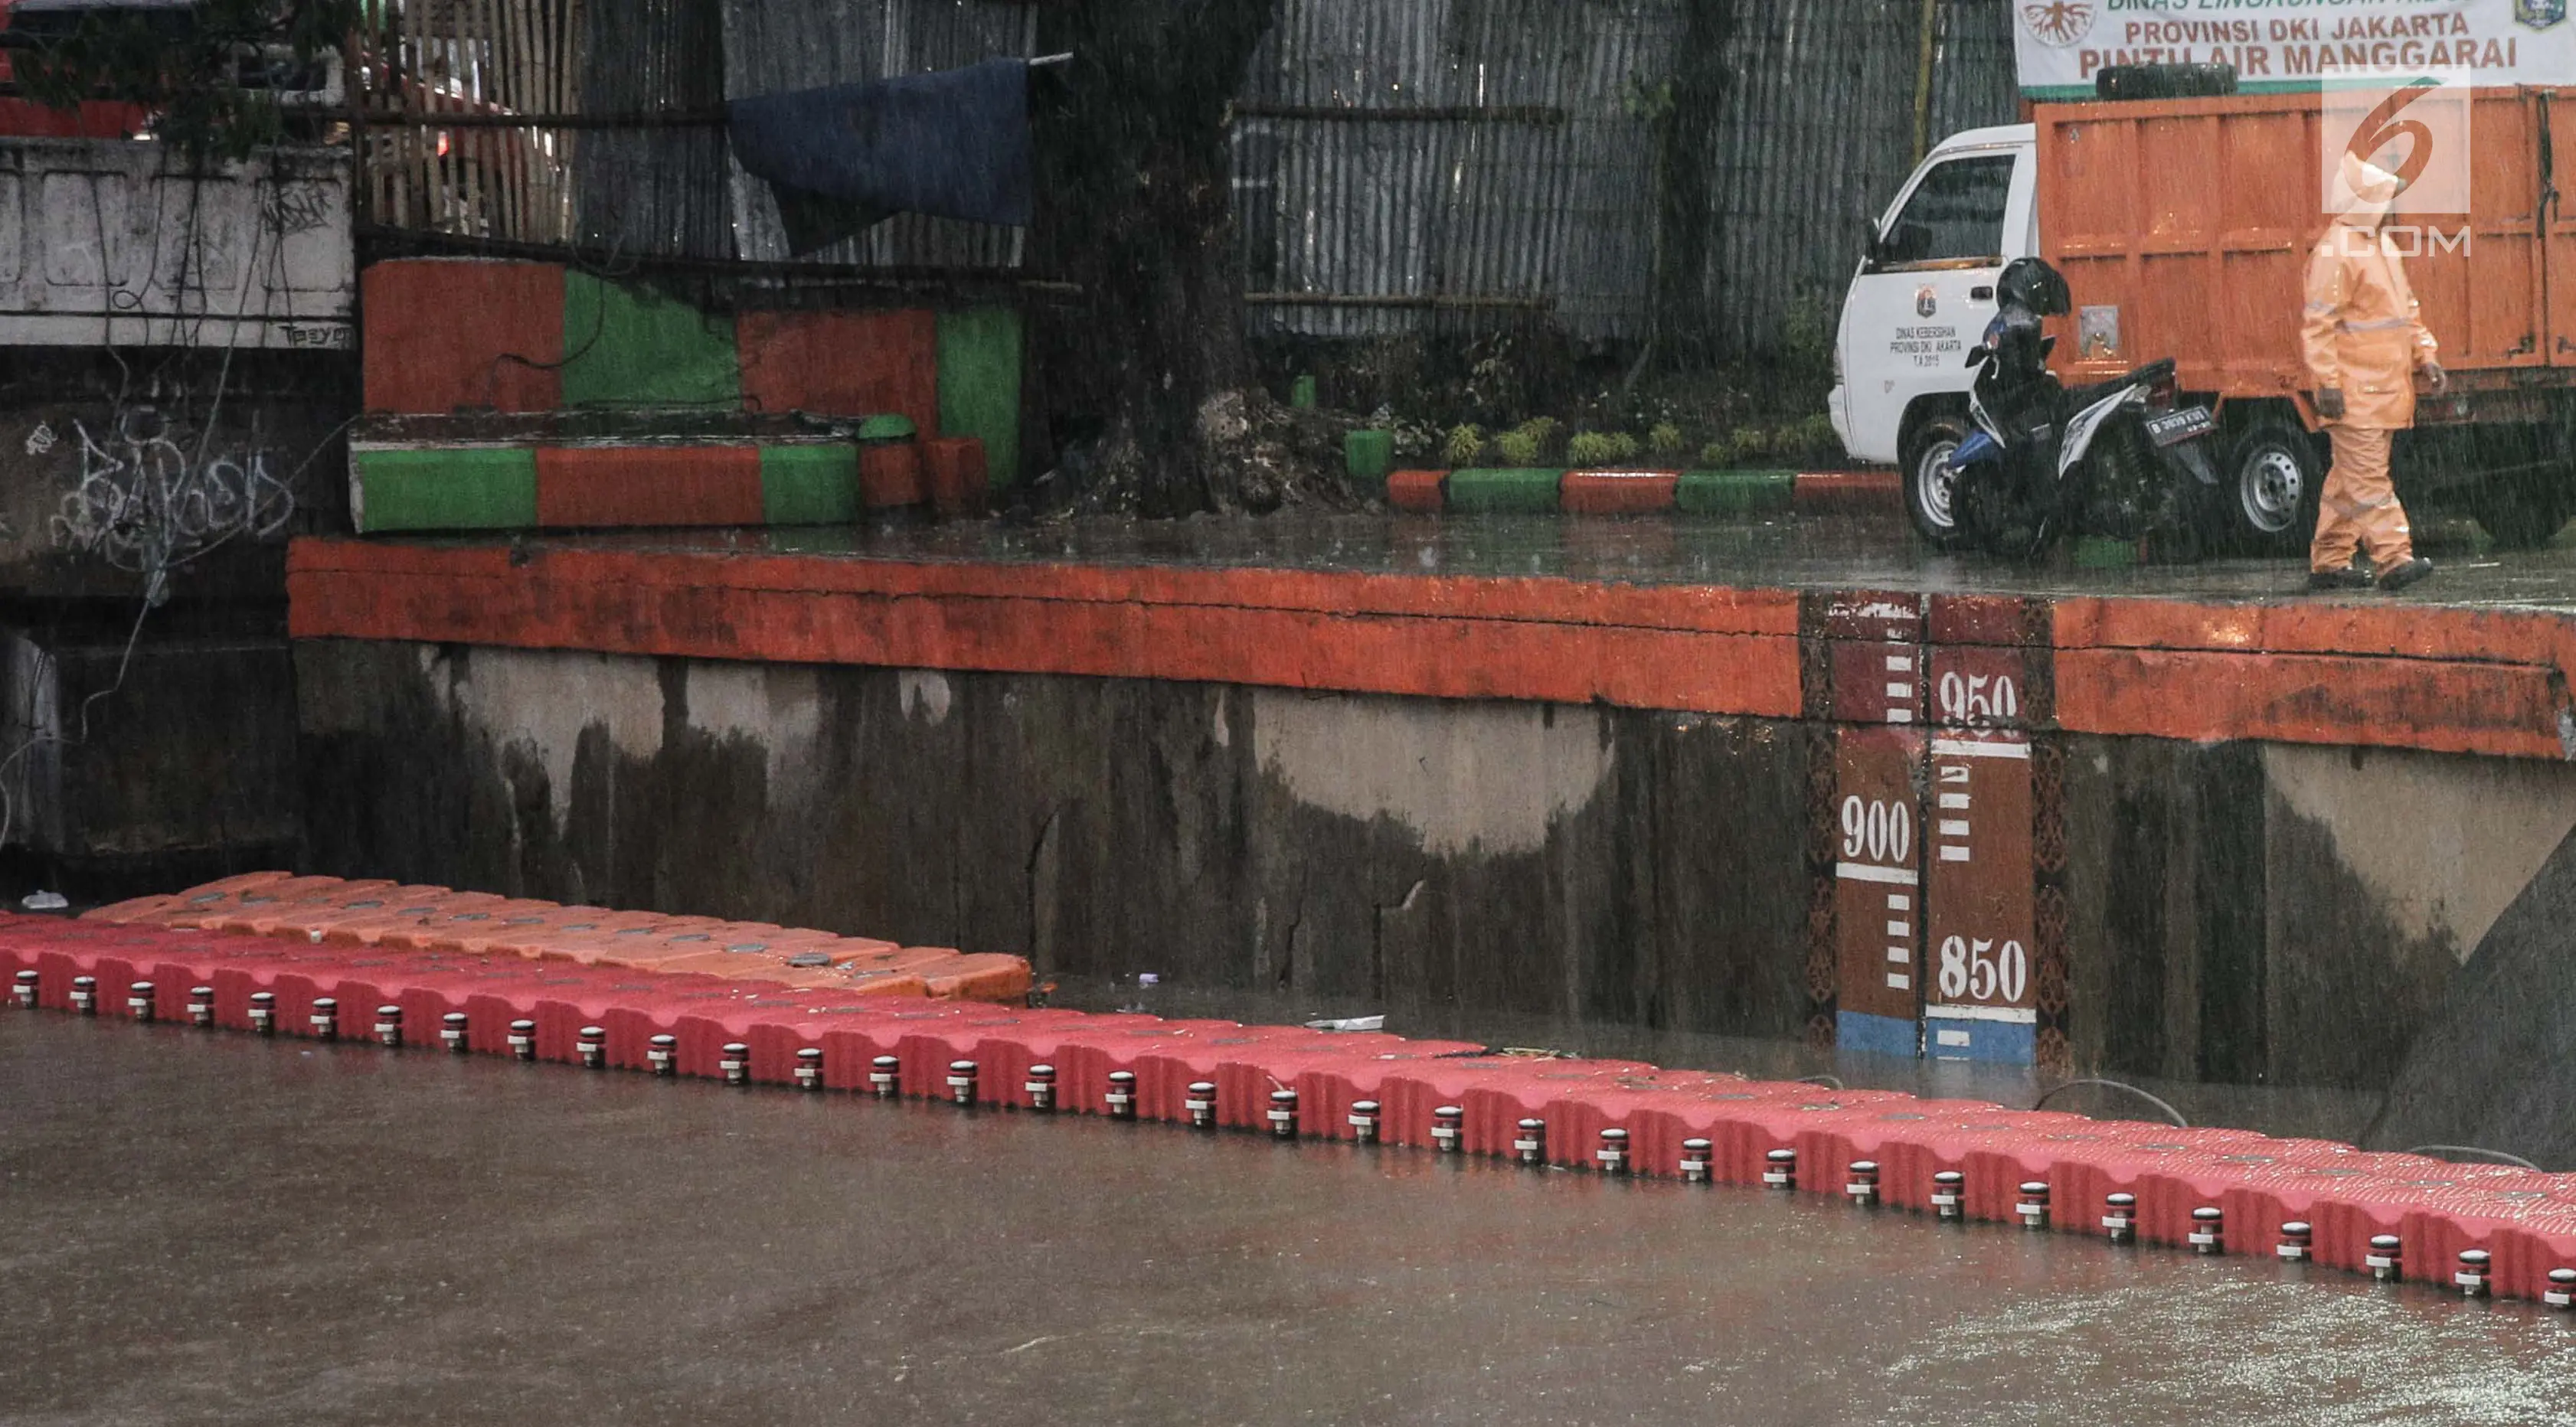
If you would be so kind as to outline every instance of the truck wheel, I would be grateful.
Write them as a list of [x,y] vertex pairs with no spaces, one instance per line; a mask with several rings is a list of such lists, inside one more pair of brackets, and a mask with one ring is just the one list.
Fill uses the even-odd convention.
[[1939,412],[1917,423],[1907,436],[1902,450],[1903,484],[1908,513],[1919,535],[1940,550],[1964,549],[1970,541],[1960,525],[1957,501],[1958,485],[1951,458],[1972,433],[1964,415]]
[[2555,471],[2519,475],[2485,482],[2471,497],[2469,511],[2498,547],[2511,550],[2533,549],[2547,544],[2564,529],[2570,517],[2570,495],[2560,486],[2561,474]]
[[2216,490],[2203,489],[2208,498],[2204,529],[2214,547],[2266,554],[2290,554],[2306,550],[2314,535],[2326,466],[2315,440],[2292,421],[2268,417],[2249,426],[2228,449]]

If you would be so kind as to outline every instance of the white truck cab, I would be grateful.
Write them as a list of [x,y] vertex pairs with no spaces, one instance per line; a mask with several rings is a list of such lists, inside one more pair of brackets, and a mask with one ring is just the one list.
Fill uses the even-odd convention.
[[1951,511],[1950,456],[1968,434],[1966,399],[1972,377],[1964,359],[1996,313],[1995,286],[2005,263],[2038,253],[2035,129],[2021,125],[1965,131],[1941,142],[1915,171],[1870,233],[1868,247],[1848,291],[1837,336],[1831,416],[1846,449],[1856,459],[1897,464],[1902,470],[1909,514],[1925,536],[1944,543],[1956,536]]

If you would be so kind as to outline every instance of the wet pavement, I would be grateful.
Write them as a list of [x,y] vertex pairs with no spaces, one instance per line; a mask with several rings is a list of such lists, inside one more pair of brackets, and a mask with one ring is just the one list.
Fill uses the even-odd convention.
[[2345,1275],[1874,1214],[1732,1188],[1697,1189],[1331,1145],[757,1090],[518,1063],[0,1014],[0,1422],[1176,1422],[2101,1423],[2529,1423],[2569,1420],[2576,1403],[2576,1325],[2525,1304],[2461,1304],[2423,1288],[2380,1290]]
[[[1270,568],[1345,572],[1558,577],[1615,582],[1815,590],[1888,589],[1903,591],[2308,600],[2305,562],[2298,558],[2218,558],[2195,564],[2101,570],[2076,568],[2063,547],[2047,565],[2025,566],[1974,554],[1946,555],[1927,548],[1894,508],[1751,518],[1688,516],[1625,518],[1491,515],[1456,517],[1291,512],[1263,518],[1205,518],[1160,522],[1099,518],[1029,524],[996,521],[866,528],[635,532],[531,539],[526,547],[773,552],[906,560]],[[2440,577],[2402,596],[2409,604],[2576,610],[2576,531],[2537,551],[2494,552],[2473,522],[2419,511],[2416,543],[2442,567]],[[2399,598],[2366,593],[2323,597],[2364,602]],[[489,542],[432,540],[402,542],[434,545]]]

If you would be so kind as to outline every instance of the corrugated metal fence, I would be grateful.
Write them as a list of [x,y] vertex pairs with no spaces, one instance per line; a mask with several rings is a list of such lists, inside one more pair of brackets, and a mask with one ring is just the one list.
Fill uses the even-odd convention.
[[[1711,169],[1708,259],[1690,289],[1721,348],[1764,348],[1800,301],[1838,303],[1859,256],[1866,223],[1880,213],[1915,165],[1923,6],[1920,0],[1742,0],[1738,12],[1722,117],[1702,159]],[[1963,129],[2016,122],[2019,106],[2007,0],[1941,0],[1934,8],[1933,53],[1924,129],[1933,141]],[[1632,307],[1618,333],[1633,336],[1642,314]]]
[[1237,205],[1256,323],[1309,336],[1368,336],[1416,329],[1428,313],[1474,321],[1538,310],[1580,332],[1608,329],[1641,306],[1638,286],[1650,270],[1649,160],[1634,90],[1652,82],[1680,38],[1678,0],[1589,0],[1533,6],[1514,0],[1284,0],[1278,22],[1254,61],[1235,129]]
[[[1585,340],[1640,340],[1654,321],[1691,328],[1726,350],[1761,350],[1803,303],[1831,302],[1849,273],[1864,218],[1880,209],[1915,160],[1917,138],[2014,117],[2008,0],[1932,0],[1929,87],[1924,86],[1924,0],[1286,0],[1247,77],[1233,133],[1237,209],[1254,333],[1356,338],[1544,319]],[[780,262],[788,257],[769,194],[731,161],[720,122],[726,98],[957,66],[994,54],[1032,54],[1037,7],[1005,0],[383,0],[371,6],[364,100],[370,124],[364,220],[385,227],[644,257]],[[908,216],[810,258],[819,263],[988,270],[1018,265],[1019,232]]]
[[[1669,314],[1735,351],[1767,347],[1799,302],[1837,298],[1857,255],[1863,221],[1882,207],[1916,160],[1918,118],[1933,137],[2016,115],[2007,0],[1935,0],[1928,90],[1923,87],[1924,0],[1328,0],[1284,0],[1280,21],[1255,61],[1235,132],[1236,189],[1255,330],[1313,336],[1370,336],[1491,322],[1535,311],[1581,339],[1642,339],[1658,306],[1656,218],[1670,190],[1705,193],[1705,212],[1673,215],[1703,229],[1695,272],[1670,271],[1659,289],[1684,308]],[[1697,126],[1676,101],[1694,62],[1718,101]],[[1699,185],[1674,185],[1656,161],[1662,143],[1666,166],[1702,165]]]

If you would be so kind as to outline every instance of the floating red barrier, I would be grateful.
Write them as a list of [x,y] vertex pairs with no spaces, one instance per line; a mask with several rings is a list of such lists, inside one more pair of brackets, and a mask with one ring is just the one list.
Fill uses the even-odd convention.
[[1033,984],[1025,958],[944,948],[905,948],[891,942],[718,918],[566,905],[423,885],[269,872],[231,877],[172,894],[133,899],[87,913],[80,924],[92,934],[120,928],[199,929],[307,942],[415,952],[517,956],[703,974],[876,996],[1016,1002]]
[[[431,902],[412,890],[274,877],[210,884],[189,914],[157,900],[144,916],[65,920],[0,915],[0,980],[11,1005],[71,1012],[78,987],[102,1020],[134,1016],[129,998],[147,998],[151,1019],[308,1038],[328,1032],[349,1047],[460,1048],[543,1061],[865,1094],[885,1075],[895,1093],[1090,1114],[1190,1124],[1194,1100],[1222,1127],[1299,1139],[1357,1138],[1511,1158],[1523,1144],[1543,1163],[1656,1177],[1775,1183],[1788,1192],[1920,1210],[1954,1197],[1963,1216],[2097,1236],[2117,1217],[2139,1241],[2204,1249],[2433,1281],[2453,1291],[2537,1299],[2566,1289],[2576,1265],[2576,1177],[2442,1161],[2232,1130],[2194,1130],[1607,1062],[1490,1055],[1454,1042],[865,995],[849,987],[640,969],[591,955],[525,957],[460,917],[505,922],[524,904]],[[552,935],[672,940],[667,919],[562,908],[528,915]],[[247,926],[322,925],[324,938],[170,927],[173,916]],[[486,949],[395,949],[368,899],[416,921],[413,946]],[[745,965],[760,953],[717,950],[687,964]],[[277,921],[260,907],[304,909]]]

